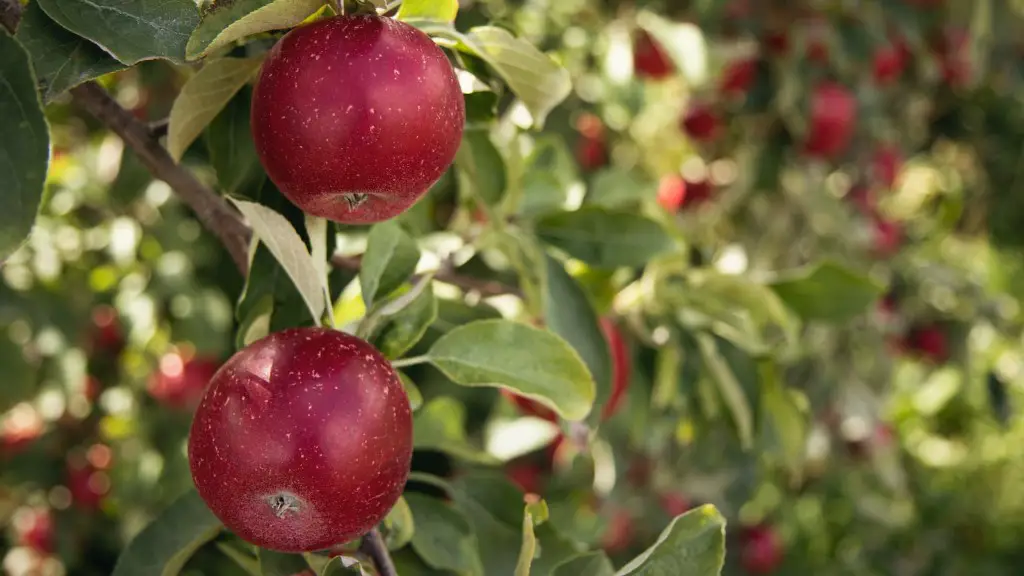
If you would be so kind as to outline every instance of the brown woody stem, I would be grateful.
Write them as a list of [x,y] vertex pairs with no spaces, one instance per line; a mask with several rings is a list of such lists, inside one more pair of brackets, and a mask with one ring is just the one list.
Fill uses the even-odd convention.
[[396,568],[391,558],[387,547],[379,530],[375,527],[364,536],[360,546],[360,550],[372,559],[380,576],[398,576]]

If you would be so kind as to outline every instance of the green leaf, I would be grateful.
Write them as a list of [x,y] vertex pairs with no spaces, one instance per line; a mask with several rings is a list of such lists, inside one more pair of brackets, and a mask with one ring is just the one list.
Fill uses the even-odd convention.
[[[572,346],[586,365],[595,383],[596,396],[594,406],[599,408],[604,405],[611,393],[612,381],[612,366],[608,344],[601,329],[599,318],[592,304],[578,282],[568,274],[562,264],[547,254],[547,293],[544,316],[547,328],[561,337]],[[596,409],[590,412],[591,419],[599,418],[600,410]]]
[[292,225],[282,215],[263,205],[243,200],[232,198],[232,200],[243,214],[252,227],[256,238],[267,247],[292,281],[309,309],[313,319],[319,321],[326,307],[323,281],[305,244]]
[[411,301],[400,310],[389,316],[380,331],[374,339],[374,343],[384,356],[390,359],[398,359],[414,346],[420,340],[437,317],[438,311],[438,305],[428,281],[425,285]]
[[131,1],[117,0],[37,0],[45,12],[55,21],[66,29],[95,43],[125,65],[132,65],[144,60],[164,58],[177,62],[184,62],[185,46],[190,34],[199,22],[199,14],[194,0]]
[[408,397],[410,405],[410,409],[415,412],[415,411],[419,410],[423,403],[423,398],[419,389],[416,385],[404,372],[397,371],[399,378]]
[[16,39],[0,28],[0,113],[5,129],[0,142],[0,182],[4,188],[0,198],[0,262],[19,248],[31,231],[43,200],[50,155],[50,140],[49,129],[36,88],[37,81],[30,64],[29,55]]
[[615,572],[614,567],[604,552],[596,551],[598,552],[590,552],[575,556],[557,565],[553,571],[551,576],[578,576],[582,575],[593,576],[614,576]]
[[399,20],[412,20],[416,19],[437,21],[442,22],[453,22],[457,14],[459,6],[458,0],[404,0],[401,5],[396,17]]
[[634,171],[611,167],[603,169],[595,174],[585,199],[586,204],[613,209],[622,207],[635,205],[642,200],[655,197],[656,189],[654,183],[642,177]]
[[702,333],[694,336],[704,365],[710,373],[711,378],[717,383],[722,397],[731,413],[741,444],[745,449],[751,447],[753,440],[753,417],[752,410],[742,387],[737,378],[719,351],[713,336]]
[[336,556],[326,563],[320,573],[320,576],[344,576],[349,575],[362,576],[366,573],[361,569],[360,563],[356,559],[345,556]]
[[448,570],[467,576],[484,575],[483,569],[476,547],[476,539],[468,521],[459,511],[437,499],[417,493],[407,493],[405,497],[411,510],[417,528],[411,542],[413,549],[430,567]]
[[468,191],[485,209],[495,206],[500,202],[507,185],[507,176],[503,158],[491,140],[487,128],[470,128],[465,130],[461,144],[454,161],[459,173],[460,189]]
[[55,22],[45,13],[37,2],[30,2],[25,8],[15,36],[30,54],[43,102],[47,103],[67,90],[87,81],[111,72],[123,69],[123,65],[91,42],[70,32]]
[[543,316],[547,281],[545,255],[543,247],[535,236],[519,229],[510,227],[503,230],[497,235],[498,247],[510,261],[517,274],[519,281],[519,285],[523,293],[526,308],[531,316]]
[[572,188],[578,184],[578,173],[574,156],[561,136],[554,134],[544,134],[537,137],[534,148],[525,160],[521,173],[520,195],[512,201],[516,202],[515,214],[530,219],[564,209],[572,193]]
[[825,261],[812,266],[787,274],[773,282],[770,287],[789,308],[807,320],[818,320],[841,323],[849,321],[865,312],[871,304],[885,291],[882,285],[865,275],[851,270],[831,261]]
[[414,448],[439,451],[467,461],[494,465],[498,461],[488,454],[472,446],[467,439],[465,431],[466,417],[465,406],[454,398],[440,396],[430,401],[414,414],[413,422],[414,430]]
[[389,550],[397,550],[408,544],[411,540],[415,531],[414,519],[410,508],[404,497],[400,497],[382,522],[382,536]]
[[263,576],[293,576],[309,569],[309,565],[302,555],[296,554],[291,554],[263,549],[259,549],[257,553],[260,569]]
[[258,559],[250,553],[240,550],[237,547],[225,542],[216,542],[215,545],[223,554],[227,556],[247,574],[251,576],[262,576]]
[[533,561],[537,551],[537,541],[534,532],[534,520],[528,505],[524,511],[524,515],[522,525],[522,541],[514,574],[516,576],[530,576],[531,568]]
[[595,397],[595,385],[587,367],[569,344],[554,334],[519,323],[503,320],[481,320],[453,329],[436,341],[427,354],[429,361],[453,381],[466,386],[496,386],[509,389],[551,408],[568,420],[581,420],[589,413]]
[[362,296],[368,309],[377,298],[386,296],[403,284],[414,272],[420,257],[420,252],[414,240],[394,221],[387,221],[373,226],[367,239],[367,246],[361,261],[361,267],[359,278]]
[[802,471],[806,446],[807,420],[791,393],[784,385],[778,373],[778,367],[773,360],[763,360],[759,367],[759,384],[761,408],[759,441],[765,444],[768,449],[779,453],[783,462],[794,476]]
[[216,537],[223,527],[194,489],[190,489],[137,535],[122,552],[114,568],[112,576],[174,576],[178,574],[191,555],[203,545]]
[[245,37],[267,31],[285,29],[296,26],[324,5],[324,0],[235,0],[217,2],[203,14],[201,21],[188,38],[185,53],[189,60],[195,60]]
[[266,176],[260,163],[251,134],[250,118],[251,102],[251,89],[244,85],[209,125],[205,133],[206,146],[209,154],[210,162],[217,175],[219,189],[226,194],[239,194],[249,197],[254,196],[253,191],[261,186]]
[[615,576],[718,576],[723,568],[725,549],[725,520],[713,505],[704,505],[675,518],[651,547],[617,572]]
[[168,126],[167,147],[170,154],[175,160],[180,160],[186,150],[228,103],[232,98],[253,76],[261,65],[262,58],[223,58],[209,62],[188,80],[175,100],[170,113]]
[[579,210],[551,214],[541,218],[536,224],[537,235],[545,242],[592,266],[608,268],[642,266],[661,253],[673,248],[673,240],[657,222],[631,212],[613,211],[598,207],[584,207]]
[[481,26],[470,29],[468,33],[461,37],[462,42],[497,72],[531,113],[535,128],[542,128],[550,111],[565,99],[572,91],[571,77],[566,69],[528,42],[517,38],[505,29],[492,26]]

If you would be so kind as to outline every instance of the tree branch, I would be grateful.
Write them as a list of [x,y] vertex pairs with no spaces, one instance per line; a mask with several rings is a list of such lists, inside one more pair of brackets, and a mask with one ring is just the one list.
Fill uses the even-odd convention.
[[363,537],[360,547],[360,551],[372,558],[380,576],[398,576],[396,568],[391,558],[386,545],[378,529],[375,527]]
[[[443,268],[434,274],[434,279],[438,281],[456,286],[464,290],[477,292],[486,297],[510,294],[515,295],[521,294],[517,288],[495,281],[487,280],[461,274]],[[358,271],[361,267],[361,256],[346,256],[336,255],[331,258],[331,263],[334,267]]]
[[18,23],[20,20],[23,8],[19,0],[0,0],[0,22],[11,34],[15,33]]

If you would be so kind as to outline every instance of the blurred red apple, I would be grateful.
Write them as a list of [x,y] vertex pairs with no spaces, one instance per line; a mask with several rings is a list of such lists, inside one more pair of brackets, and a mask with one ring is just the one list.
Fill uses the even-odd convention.
[[54,549],[54,522],[50,510],[45,508],[30,508],[26,507],[18,510],[12,519],[18,544],[29,548],[43,555],[52,553]]
[[511,481],[525,493],[530,494],[541,494],[543,475],[542,471],[538,465],[528,462],[509,463],[505,470],[507,478]]
[[92,326],[90,330],[87,348],[90,352],[114,355],[119,354],[123,348],[125,343],[122,329],[117,312],[114,308],[108,305],[99,305],[93,308],[91,315]]
[[857,184],[847,193],[846,198],[856,206],[858,210],[867,215],[873,215],[876,211],[874,196],[870,188],[862,184]]
[[677,212],[683,205],[686,197],[687,189],[685,180],[680,175],[674,174],[670,174],[662,177],[659,183],[657,198],[658,203],[666,210],[670,212]]
[[873,160],[873,170],[874,176],[879,183],[887,189],[891,189],[896,182],[903,163],[903,159],[899,149],[892,145],[885,145],[876,150]]
[[688,511],[692,508],[692,504],[688,499],[681,495],[675,492],[671,493],[662,494],[659,499],[662,509],[671,517],[676,517]]
[[639,29],[635,32],[633,51],[635,73],[637,77],[644,79],[659,80],[672,75],[674,71],[674,65],[662,46],[645,30]]
[[970,57],[968,50],[970,37],[967,31],[961,28],[952,28],[947,30],[933,42],[933,52],[939,60],[940,71],[946,84],[953,88],[962,88],[970,81],[972,72]]
[[148,392],[162,405],[175,409],[194,409],[201,399],[206,386],[213,377],[220,365],[218,360],[211,358],[190,358],[176,351],[168,353],[161,357],[158,370],[152,375],[148,384]]
[[102,503],[105,496],[109,493],[111,485],[109,476],[102,470],[98,468],[85,457],[78,454],[68,456],[66,476],[67,487],[71,494],[73,503],[83,509],[92,510],[98,509]]
[[942,363],[948,360],[950,354],[948,341],[944,332],[936,324],[912,328],[905,337],[903,343],[906,350],[912,353],[917,353],[926,359],[936,363]]
[[727,65],[722,75],[720,82],[720,91],[724,94],[730,96],[739,96],[746,95],[751,88],[756,77],[757,67],[757,61],[753,59],[743,59],[734,61]]
[[591,138],[583,138],[578,141],[576,149],[576,157],[579,164],[584,170],[591,171],[596,170],[604,166],[608,163],[608,154],[606,145],[603,139]]
[[610,318],[602,317],[600,321],[602,331],[608,344],[612,362],[612,389],[608,399],[601,412],[601,419],[606,420],[615,414],[621,406],[630,383],[632,367],[631,359],[620,330]]
[[514,403],[521,413],[527,416],[531,416],[543,419],[552,422],[558,422],[557,412],[533,400],[515,393],[509,390],[502,388],[499,393],[507,399]]
[[825,158],[833,158],[842,154],[847,148],[853,136],[856,126],[858,108],[856,98],[845,86],[831,81],[825,81],[816,86],[811,95],[808,133],[804,148],[809,155]]
[[608,526],[601,539],[601,548],[607,552],[613,554],[623,552],[629,549],[632,543],[635,530],[634,521],[627,510],[620,508],[616,508],[611,513]]
[[756,526],[745,528],[741,536],[742,546],[740,553],[742,566],[749,574],[758,575],[768,574],[776,570],[783,561],[783,548],[781,540],[773,529],[768,526]]
[[0,422],[0,455],[11,456],[24,450],[42,435],[44,428],[44,422],[41,416],[30,403],[19,403],[9,410]]
[[688,136],[697,141],[707,141],[712,139],[717,135],[720,125],[719,118],[708,104],[697,103],[689,107],[680,120],[680,127]]
[[881,256],[890,256],[896,253],[901,246],[903,237],[902,228],[899,223],[885,219],[880,216],[873,217],[874,225],[874,231],[875,235],[874,246],[875,253]]
[[890,84],[901,77],[906,66],[908,57],[907,49],[904,43],[893,42],[878,48],[874,54],[872,62],[872,72],[876,85],[885,86]]

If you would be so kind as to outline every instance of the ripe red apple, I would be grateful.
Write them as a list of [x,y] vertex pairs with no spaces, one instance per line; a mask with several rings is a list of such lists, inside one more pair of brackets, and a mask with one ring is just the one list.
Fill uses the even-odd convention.
[[858,184],[851,188],[846,197],[858,210],[867,215],[872,215],[876,213],[876,209],[874,197],[872,191],[869,187],[862,184]]
[[876,150],[873,160],[873,168],[874,176],[879,183],[887,189],[891,189],[895,184],[903,163],[903,159],[899,149],[892,145],[885,145]]
[[607,552],[612,554],[624,552],[629,549],[633,541],[633,537],[635,532],[635,523],[628,510],[620,508],[616,508],[611,513],[608,526],[601,539],[601,548]]
[[657,201],[664,209],[670,212],[677,212],[683,205],[687,195],[687,189],[685,180],[679,174],[670,174],[662,177],[659,183],[657,194]]
[[219,367],[218,360],[211,358],[192,358],[184,356],[178,351],[166,353],[160,360],[159,369],[151,377],[147,387],[150,394],[163,405],[175,409],[193,409],[203,397],[203,391]]
[[659,499],[662,509],[671,517],[676,517],[685,513],[692,508],[692,503],[686,498],[679,493],[670,493],[662,494]]
[[874,250],[877,255],[881,257],[891,256],[897,252],[902,244],[903,234],[901,225],[897,222],[887,220],[877,214],[873,218],[874,232],[875,236],[874,241]]
[[67,458],[66,482],[74,504],[79,507],[88,510],[98,509],[109,492],[111,487],[111,481],[109,475],[104,471],[96,466],[81,454],[72,454]]
[[604,166],[608,163],[608,155],[606,145],[602,138],[583,138],[578,141],[576,149],[576,157],[578,162],[582,168],[588,171],[596,170]]
[[509,480],[510,480],[525,493],[530,494],[540,494],[543,483],[543,475],[540,467],[535,464],[528,462],[519,462],[510,464],[506,468],[505,473]]
[[768,574],[776,570],[783,560],[783,548],[781,540],[773,529],[768,526],[756,526],[745,528],[741,536],[742,543],[741,556],[741,562],[745,570],[750,574],[757,575]]
[[912,328],[904,338],[903,345],[906,350],[920,355],[927,360],[937,363],[942,363],[948,360],[950,354],[948,341],[944,332],[937,325],[927,325]]
[[697,141],[708,141],[714,138],[719,131],[720,123],[718,116],[710,106],[702,103],[697,103],[689,108],[680,119],[680,128],[693,139]]
[[92,324],[86,349],[93,353],[116,355],[120,353],[126,343],[116,309],[108,305],[98,305],[91,311],[91,318]]
[[883,46],[876,50],[872,62],[872,72],[876,84],[880,86],[888,85],[899,78],[902,75],[907,63],[907,52],[903,45],[895,43],[891,43]]
[[601,328],[609,347],[612,364],[612,388],[608,399],[602,409],[601,420],[606,420],[615,414],[621,406],[624,399],[630,383],[632,366],[630,356],[621,332],[613,321],[606,317],[601,317],[600,322]]
[[197,491],[217,517],[238,536],[260,547],[291,552],[325,549],[359,537],[380,522],[401,495],[410,470],[412,451],[412,419],[408,399],[391,364],[367,342],[342,332],[320,328],[296,328],[274,333],[237,352],[215,373],[196,412],[189,437],[189,462]]
[[43,508],[32,508],[26,507],[18,510],[13,517],[13,526],[15,530],[16,539],[19,545],[25,546],[41,554],[46,555],[52,553],[54,549],[54,524],[52,515],[49,509]]
[[634,58],[634,68],[636,76],[643,79],[660,80],[673,74],[675,69],[670,57],[664,50],[662,46],[644,30],[638,29],[634,36],[633,54]]
[[742,59],[731,62],[724,70],[720,82],[720,90],[724,95],[731,96],[745,96],[749,91],[753,84],[756,77],[757,69],[757,61],[753,59]]
[[830,81],[826,81],[817,85],[812,92],[810,104],[809,125],[805,149],[810,156],[833,158],[843,153],[848,146],[856,128],[857,116],[857,101],[851,92],[843,85]]
[[462,91],[449,60],[427,35],[404,22],[372,15],[353,15],[323,19],[294,29],[277,42],[264,61],[252,99],[251,124],[257,152],[268,175],[286,197],[307,213],[344,223],[365,224],[387,220],[405,211],[427,192],[451,164],[460,143],[466,115]]
[[557,412],[543,405],[538,402],[523,396],[521,396],[509,390],[502,388],[499,393],[507,399],[514,403],[521,413],[527,416],[531,416],[543,419],[552,422],[558,422]]
[[943,79],[950,87],[957,88],[963,87],[969,82],[972,72],[969,51],[969,35],[966,30],[959,28],[948,29],[935,43],[934,51],[939,60],[940,69]]

